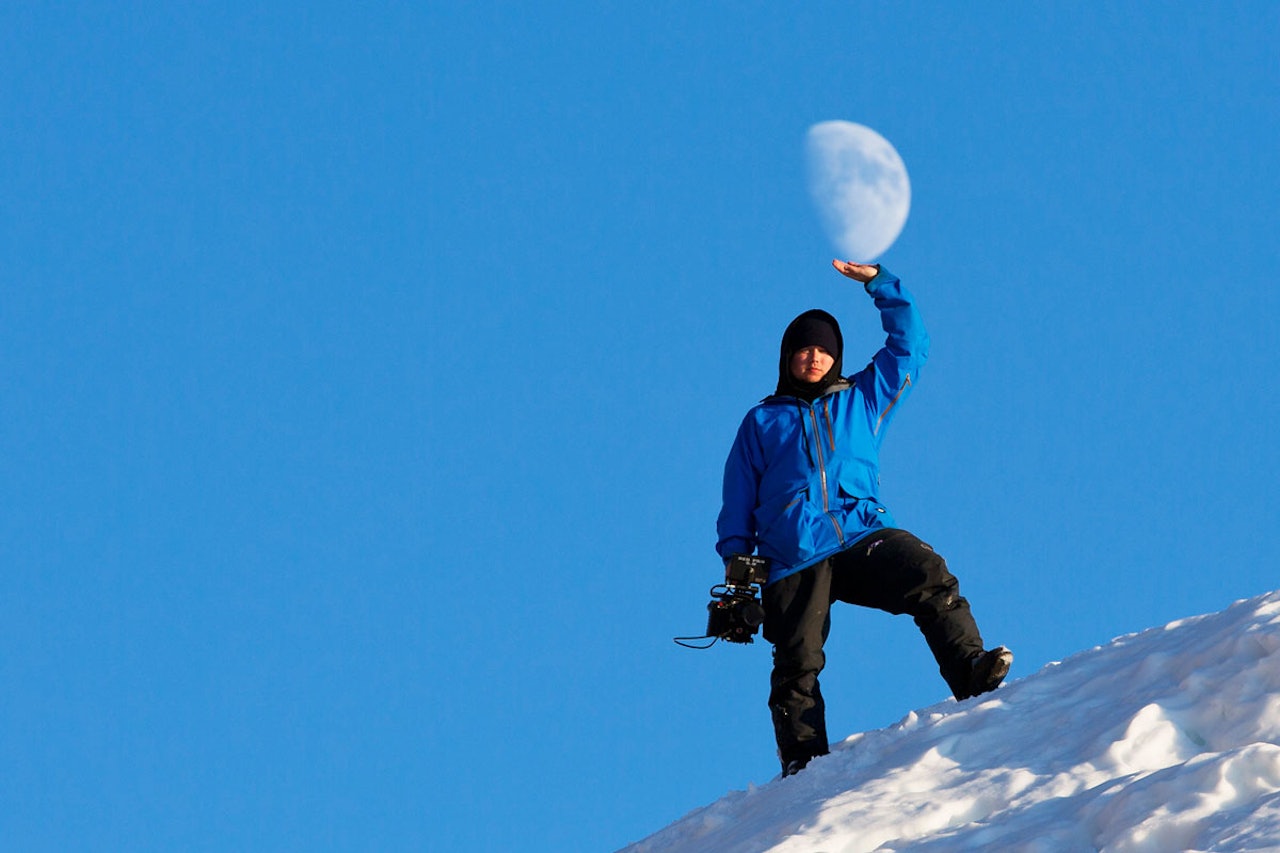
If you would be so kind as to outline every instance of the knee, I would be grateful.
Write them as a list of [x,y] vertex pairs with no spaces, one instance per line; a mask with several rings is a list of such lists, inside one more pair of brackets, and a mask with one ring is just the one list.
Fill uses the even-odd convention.
[[790,647],[775,647],[773,661],[774,680],[790,680],[806,675],[815,675],[821,672],[825,665],[825,654],[821,647],[815,648],[804,645]]
[[927,559],[922,562],[923,581],[919,589],[919,603],[931,611],[941,613],[960,605],[963,601],[959,591],[959,581],[949,570],[943,558],[930,551]]

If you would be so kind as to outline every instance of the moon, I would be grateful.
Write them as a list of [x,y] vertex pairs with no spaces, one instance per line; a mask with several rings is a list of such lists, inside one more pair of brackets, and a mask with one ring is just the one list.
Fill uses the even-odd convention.
[[905,223],[910,209],[910,185],[904,162],[890,142],[871,128],[848,121],[834,120],[814,124],[807,132],[806,145],[808,165],[809,191],[828,234],[839,250],[850,260],[869,262],[882,254],[895,242]]

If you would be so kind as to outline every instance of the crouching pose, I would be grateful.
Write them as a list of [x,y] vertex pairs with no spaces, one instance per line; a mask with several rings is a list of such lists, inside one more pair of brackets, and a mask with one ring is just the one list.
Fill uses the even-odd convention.
[[777,389],[748,412],[738,431],[725,467],[717,550],[723,559],[754,552],[772,561],[763,594],[765,639],[774,646],[769,702],[784,776],[800,771],[813,757],[829,752],[823,700],[819,686],[832,602],[841,601],[914,617],[953,695],[960,700],[995,689],[1009,672],[1013,654],[1002,646],[986,652],[969,606],[943,559],[927,544],[897,525],[879,497],[879,449],[888,425],[915,384],[928,352],[929,338],[910,294],[893,275],[880,267],[834,261],[839,273],[862,283],[878,309],[888,340],[862,371],[842,377],[843,340],[837,320],[824,310],[808,310],[790,323],[782,338]]

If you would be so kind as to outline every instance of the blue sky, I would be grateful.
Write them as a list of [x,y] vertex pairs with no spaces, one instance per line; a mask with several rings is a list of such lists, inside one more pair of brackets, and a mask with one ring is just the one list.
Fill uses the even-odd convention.
[[[764,644],[689,652],[669,639],[704,627],[723,459],[743,412],[772,388],[780,330],[801,309],[824,306],[842,319],[851,367],[882,338],[870,300],[827,266],[833,254],[805,188],[804,133],[815,122],[840,118],[872,127],[896,145],[912,177],[912,215],[883,261],[916,293],[934,342],[932,358],[884,446],[884,496],[900,522],[947,556],[988,640],[1015,648],[1015,677],[1111,638],[1274,589],[1276,352],[1280,9],[1270,3],[957,7],[944,4],[560,4],[553,10],[477,2],[418,5],[20,5],[0,12],[0,217],[0,762],[0,833],[19,849],[616,849],[726,792],[774,775]],[[833,737],[889,724],[946,693],[911,622],[846,607],[836,613],[824,685]]]

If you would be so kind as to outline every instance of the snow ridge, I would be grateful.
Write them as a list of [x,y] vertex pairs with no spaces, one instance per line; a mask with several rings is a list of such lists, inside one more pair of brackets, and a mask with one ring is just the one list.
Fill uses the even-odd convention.
[[999,850],[1010,851],[1103,851],[1280,850],[1280,630],[1280,591],[1235,603],[1225,610],[1125,636],[1052,665],[987,695],[960,703],[949,701],[910,714],[890,728],[853,735],[797,776],[730,794],[624,850],[630,853],[718,850],[726,853]]

